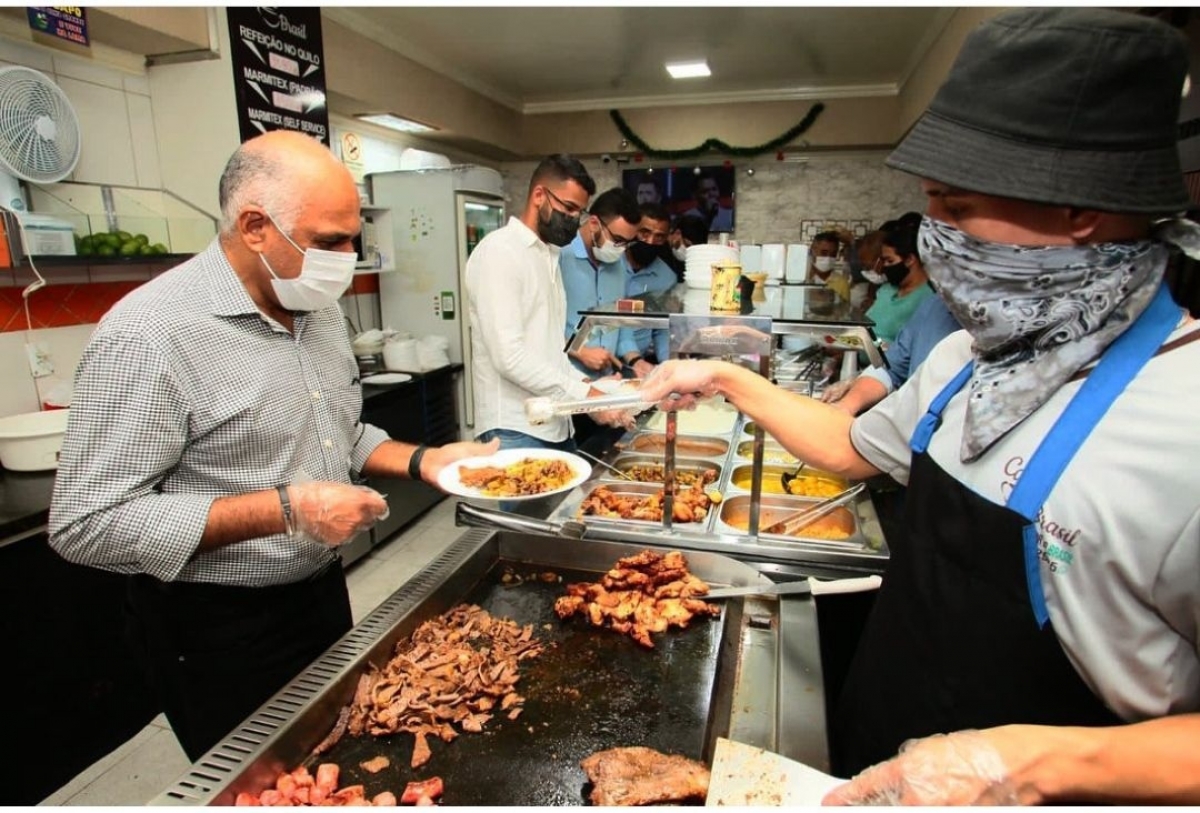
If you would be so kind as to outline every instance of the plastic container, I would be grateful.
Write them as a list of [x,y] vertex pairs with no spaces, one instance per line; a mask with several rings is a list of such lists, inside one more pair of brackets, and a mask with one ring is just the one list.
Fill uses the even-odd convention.
[[388,339],[383,348],[383,359],[387,370],[405,372],[421,372],[421,365],[418,358],[416,340],[410,338],[398,339]]
[[69,409],[55,410],[21,414],[0,418],[0,463],[6,470],[22,472],[52,470],[57,468],[59,455],[69,416]]
[[50,216],[26,213],[20,215],[27,243],[25,253],[35,256],[72,256],[77,255],[73,227],[70,222]]

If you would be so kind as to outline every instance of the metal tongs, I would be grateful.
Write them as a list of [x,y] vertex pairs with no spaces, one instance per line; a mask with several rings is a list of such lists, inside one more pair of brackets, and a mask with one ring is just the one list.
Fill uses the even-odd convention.
[[866,488],[865,483],[860,483],[817,504],[795,512],[786,516],[782,519],[763,529],[762,533],[789,535],[806,527],[830,513],[835,509],[852,500]]
[[540,425],[556,417],[617,409],[641,411],[654,405],[644,402],[638,392],[634,391],[580,399],[558,400],[543,396],[527,398],[524,404],[525,416],[531,425]]
[[578,539],[583,538],[588,526],[576,520],[568,520],[557,522],[534,518],[492,509],[487,509],[459,501],[455,510],[455,526],[465,526],[489,528],[498,528],[512,531]]
[[819,580],[812,577],[798,581],[765,584],[759,583],[747,586],[719,587],[704,595],[694,596],[700,600],[706,601],[749,596],[757,596],[766,598],[790,595],[849,593],[878,589],[881,584],[881,577],[877,575],[863,577],[854,577],[831,580]]

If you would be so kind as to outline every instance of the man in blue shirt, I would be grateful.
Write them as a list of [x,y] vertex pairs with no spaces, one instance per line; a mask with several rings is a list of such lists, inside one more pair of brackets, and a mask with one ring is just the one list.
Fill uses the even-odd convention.
[[939,295],[926,297],[897,335],[896,341],[883,352],[888,364],[887,369],[869,368],[850,381],[837,383],[824,391],[821,399],[855,415],[866,410],[903,385],[939,342],[947,336],[962,328]]
[[[643,204],[640,208],[641,219],[639,223],[637,240],[629,245],[625,257],[625,282],[624,297],[630,298],[667,292],[678,283],[675,273],[660,257],[661,248],[667,244],[670,221],[668,212],[660,204]],[[627,365],[631,366],[639,378],[649,374],[654,366],[644,358],[653,350],[656,361],[667,358],[669,333],[665,330],[652,330],[648,328],[624,328],[620,332],[616,353]]]
[[[615,302],[625,296],[625,267],[622,261],[626,248],[637,236],[641,216],[634,195],[623,188],[613,188],[599,195],[590,207],[588,219],[582,223],[574,240],[559,253],[559,266],[566,295],[566,321],[563,333],[568,340],[575,334],[582,312],[596,308],[599,304]],[[600,377],[620,366],[615,356],[620,332],[616,329],[597,328],[580,350],[572,354],[572,365],[589,377]]]

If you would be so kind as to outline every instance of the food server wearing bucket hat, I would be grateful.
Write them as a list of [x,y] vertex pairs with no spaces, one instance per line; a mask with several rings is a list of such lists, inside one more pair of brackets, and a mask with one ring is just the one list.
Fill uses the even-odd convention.
[[973,30],[928,110],[886,162],[919,178],[929,200],[918,247],[930,277],[965,330],[946,337],[904,386],[857,420],[821,402],[786,393],[741,367],[710,361],[667,362],[642,385],[648,399],[679,393],[722,393],[802,460],[858,479],[884,471],[908,486],[905,515],[872,610],[830,717],[834,772],[855,778],[826,797],[826,803],[1200,802],[1200,437],[1195,428],[1200,406],[1200,331],[1162,285],[1171,241],[1194,253],[1195,228],[1168,218],[1188,207],[1177,151],[1177,122],[1188,63],[1188,43],[1175,29],[1149,18],[1113,10],[1059,8],[1006,11]]
[[221,232],[205,251],[125,296],[101,321],[82,357],[50,511],[49,543],[65,560],[130,576],[125,608],[130,641],[186,754],[195,761],[352,627],[351,608],[337,548],[386,514],[387,504],[377,492],[350,482],[357,472],[435,481],[442,467],[456,459],[494,451],[498,444],[461,443],[426,449],[390,440],[381,429],[360,422],[362,391],[338,299],[352,278],[360,219],[358,194],[351,175],[326,147],[299,132],[274,131],[245,142],[228,161],[220,182]]

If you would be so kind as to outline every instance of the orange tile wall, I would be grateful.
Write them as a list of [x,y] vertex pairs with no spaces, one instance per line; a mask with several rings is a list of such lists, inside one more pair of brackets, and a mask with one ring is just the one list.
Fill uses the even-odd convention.
[[[97,323],[110,308],[125,295],[145,282],[145,280],[68,284],[50,284],[30,296],[30,315],[34,329],[72,326]],[[20,287],[0,287],[0,333],[27,329]],[[379,286],[377,274],[356,275],[347,295],[378,294]]]

